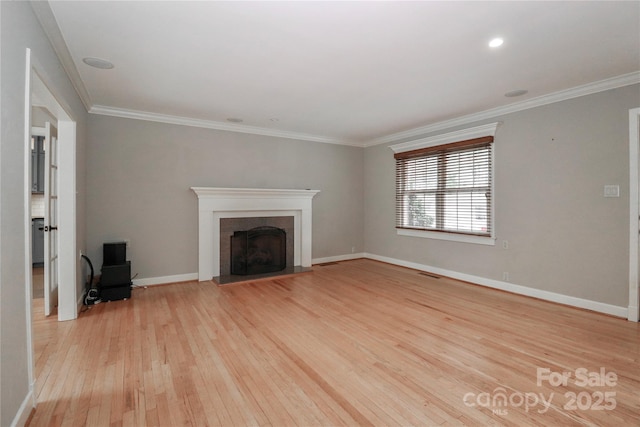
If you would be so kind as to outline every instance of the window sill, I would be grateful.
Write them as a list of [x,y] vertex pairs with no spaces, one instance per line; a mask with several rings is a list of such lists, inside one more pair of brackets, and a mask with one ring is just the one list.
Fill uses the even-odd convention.
[[423,230],[405,229],[396,229],[398,235],[433,239],[476,244],[492,246],[495,246],[496,239],[494,237],[490,237],[467,235],[450,233],[436,232]]

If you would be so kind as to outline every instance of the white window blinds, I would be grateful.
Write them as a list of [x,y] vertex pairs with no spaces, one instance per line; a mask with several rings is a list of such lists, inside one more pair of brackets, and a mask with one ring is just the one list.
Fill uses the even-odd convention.
[[491,236],[492,172],[492,151],[493,135],[410,151],[395,154],[396,164],[396,228],[414,229],[483,236]]

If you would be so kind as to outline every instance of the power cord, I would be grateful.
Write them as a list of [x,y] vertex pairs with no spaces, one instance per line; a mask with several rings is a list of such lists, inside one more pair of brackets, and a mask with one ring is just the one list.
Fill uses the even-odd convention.
[[101,301],[99,294],[99,290],[95,287],[93,287],[94,273],[93,265],[88,257],[83,254],[80,257],[86,261],[90,269],[90,275],[87,282],[86,287],[86,291],[85,296],[83,301],[86,306],[93,305],[100,303]]

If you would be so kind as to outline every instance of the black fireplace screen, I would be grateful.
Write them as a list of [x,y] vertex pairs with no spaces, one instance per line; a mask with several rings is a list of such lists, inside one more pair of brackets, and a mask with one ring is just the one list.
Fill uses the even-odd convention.
[[283,270],[286,266],[286,232],[282,229],[276,227],[265,226],[243,231],[235,231],[231,238],[231,274],[236,275],[248,275],[269,273]]

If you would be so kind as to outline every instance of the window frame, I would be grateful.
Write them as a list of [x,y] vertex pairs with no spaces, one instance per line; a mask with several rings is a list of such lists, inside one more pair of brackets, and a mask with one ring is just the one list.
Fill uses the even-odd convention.
[[[488,124],[402,143],[390,146],[395,155],[405,155],[422,150],[436,149],[454,148],[457,143],[470,144],[469,140],[479,140],[491,138],[491,144],[495,144],[495,134],[500,122]],[[397,227],[395,232],[399,235],[478,244],[495,246],[496,237],[495,216],[496,199],[495,194],[495,150],[492,146],[491,151],[490,183],[491,199],[489,212],[490,220],[489,224],[490,230],[490,235],[479,235],[470,233],[442,230],[429,230]],[[396,168],[396,189],[398,172]]]

